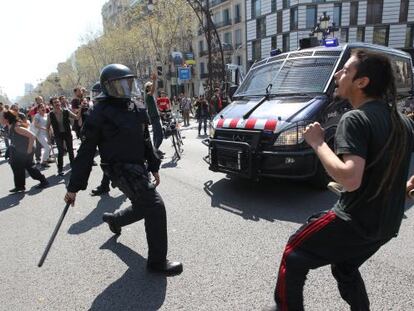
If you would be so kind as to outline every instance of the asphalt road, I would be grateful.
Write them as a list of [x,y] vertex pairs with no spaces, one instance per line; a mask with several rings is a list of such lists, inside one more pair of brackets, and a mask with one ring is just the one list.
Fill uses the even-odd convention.
[[[13,188],[12,173],[9,165],[2,159],[0,164],[0,310],[254,310],[258,310],[271,303],[279,264],[284,246],[288,238],[312,213],[330,208],[336,199],[332,193],[315,191],[304,183],[267,180],[257,183],[230,179],[223,174],[210,172],[201,158],[207,153],[194,129],[185,129],[184,157],[177,162],[171,160],[172,148],[167,141],[161,148],[168,153],[162,165],[160,192],[167,206],[169,241],[169,259],[183,261],[185,271],[180,276],[168,277],[149,273],[145,270],[147,247],[143,222],[123,228],[122,235],[116,240],[101,219],[101,214],[128,206],[124,196],[116,188],[103,197],[91,197],[88,192],[98,185],[102,174],[99,168],[94,166],[87,191],[79,193],[75,208],[70,209],[55,242],[43,267],[38,269],[37,263],[64,206],[63,198],[68,175],[56,177],[56,165],[44,171],[52,186],[42,191],[32,188],[37,182],[28,177],[25,194],[8,195],[8,190]],[[371,300],[372,310],[414,310],[414,241],[414,210],[407,204],[406,216],[398,238],[392,240],[360,268]],[[304,293],[306,310],[348,310],[347,306],[341,299],[328,266],[309,273]]]

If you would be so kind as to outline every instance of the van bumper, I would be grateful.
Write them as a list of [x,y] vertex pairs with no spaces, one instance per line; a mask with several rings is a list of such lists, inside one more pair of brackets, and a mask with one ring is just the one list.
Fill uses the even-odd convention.
[[248,144],[243,142],[238,142],[212,139],[208,139],[203,142],[209,148],[209,155],[203,159],[209,164],[209,170],[216,172],[221,172],[248,178],[254,178],[262,176],[289,179],[308,179],[315,175],[317,168],[317,157],[311,148],[304,149],[299,151],[257,151]]

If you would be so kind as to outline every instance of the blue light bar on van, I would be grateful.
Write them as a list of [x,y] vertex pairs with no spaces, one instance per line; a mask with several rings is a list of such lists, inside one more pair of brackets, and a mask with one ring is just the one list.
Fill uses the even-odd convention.
[[338,38],[328,38],[330,39],[325,39],[324,42],[324,46],[327,47],[335,47],[339,45],[339,43]]
[[274,49],[270,51],[270,56],[276,56],[282,53],[283,52],[279,49]]

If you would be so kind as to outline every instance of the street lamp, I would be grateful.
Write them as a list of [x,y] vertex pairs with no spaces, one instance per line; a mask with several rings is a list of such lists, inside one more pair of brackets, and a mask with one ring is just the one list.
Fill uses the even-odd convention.
[[319,22],[309,35],[313,37],[316,32],[317,36],[321,33],[322,40],[325,40],[330,34],[334,35],[334,32],[339,30],[338,26],[337,28],[334,22],[330,25],[329,26],[330,17],[325,10],[322,15],[319,18]]

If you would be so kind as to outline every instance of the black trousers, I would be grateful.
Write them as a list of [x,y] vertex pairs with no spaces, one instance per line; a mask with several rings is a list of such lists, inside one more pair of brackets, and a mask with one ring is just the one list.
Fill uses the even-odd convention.
[[[132,202],[131,206],[115,213],[115,217],[114,221],[116,225],[125,226],[143,219],[145,220],[145,227],[148,246],[148,263],[160,263],[166,260],[168,244],[167,237],[167,225],[166,212],[163,200],[150,180],[145,169],[141,165],[138,169],[137,165],[130,167],[112,169],[112,173],[109,174],[114,186],[118,187]],[[108,170],[104,169],[105,173]]]
[[100,188],[110,190],[110,178],[104,173],[100,184],[99,187]]
[[46,180],[45,176],[41,174],[41,173],[35,166],[33,159],[33,154],[24,154],[13,152],[9,162],[13,172],[14,178],[15,188],[25,188],[25,177],[26,179],[25,171],[29,172],[28,173],[33,179],[41,181],[41,182]]
[[42,148],[42,146],[38,140],[36,138],[35,147],[35,157],[36,161],[40,162],[41,158]]
[[203,126],[204,132],[205,135],[207,132],[207,118],[208,120],[207,116],[203,116],[198,118],[198,132],[200,135],[202,124],[203,122],[204,124],[204,128]]
[[372,240],[364,238],[357,234],[348,222],[338,218],[333,212],[329,211],[314,216],[294,234],[290,238],[284,252],[280,266],[275,294],[275,300],[280,311],[292,310],[304,310],[303,303],[303,289],[307,274],[309,270],[330,264],[333,275],[337,281],[341,296],[350,306],[352,311],[362,311],[369,310],[369,301],[363,280],[358,268],[389,240]]
[[60,133],[55,134],[55,139],[58,150],[58,170],[60,173],[63,169],[63,164],[64,150],[65,150],[64,146],[66,145],[66,150],[67,150],[70,162],[72,164],[74,159],[73,142],[73,138],[71,133],[62,132]]

